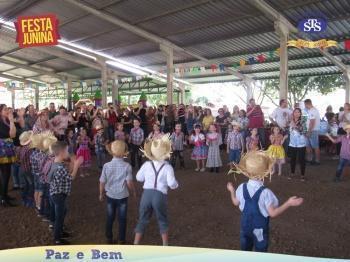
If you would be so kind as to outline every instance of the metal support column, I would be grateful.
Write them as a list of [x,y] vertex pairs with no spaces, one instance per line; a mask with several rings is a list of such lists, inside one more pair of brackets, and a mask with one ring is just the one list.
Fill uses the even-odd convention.
[[249,101],[252,97],[253,99],[253,89],[254,81],[252,81],[249,79],[248,79],[243,82],[243,83],[245,87],[246,91],[246,103],[249,104]]
[[115,106],[120,105],[121,103],[121,101],[119,101],[119,91],[118,78],[111,80],[113,81],[112,86],[112,100]]
[[102,98],[102,107],[105,108],[107,107],[107,93],[108,77],[107,66],[105,62],[104,62],[102,63],[101,64],[101,80],[102,84],[101,88]]
[[184,85],[181,90],[180,88],[179,98],[179,102],[180,104],[184,104],[185,96],[184,98],[185,94]]
[[280,83],[279,98],[282,99],[287,99],[288,95],[288,50],[287,45],[289,33],[289,29],[288,28],[283,22],[279,21],[275,21],[275,29],[277,33],[280,37]]
[[64,84],[64,88],[66,89],[67,101],[67,109],[70,110],[72,109],[72,83],[71,79],[67,79]]
[[169,105],[173,104],[173,76],[174,72],[173,59],[173,49],[162,45],[160,45],[160,48],[166,56],[167,64],[167,104]]
[[16,94],[16,90],[12,88],[11,90],[10,88],[11,96],[11,102],[13,110],[15,107],[16,109],[15,104]]
[[350,69],[349,69],[344,72],[345,84],[345,102],[348,103],[350,102]]
[[35,87],[35,107],[38,111],[39,109],[39,87],[37,84]]

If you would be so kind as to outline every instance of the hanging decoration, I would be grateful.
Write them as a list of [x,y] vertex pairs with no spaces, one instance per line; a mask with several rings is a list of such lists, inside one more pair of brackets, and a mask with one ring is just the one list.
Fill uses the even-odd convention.
[[142,92],[139,99],[138,103],[142,102],[143,106],[143,107],[147,107],[147,97],[145,93],[143,92]]
[[221,72],[225,71],[225,65],[221,63],[220,65],[219,63],[219,71]]
[[241,59],[240,62],[240,67],[244,67],[246,65],[246,61],[243,59]]
[[292,40],[288,41],[287,45],[288,47],[305,48],[326,48],[330,47],[337,46],[337,42],[333,40],[329,40],[323,39],[316,41],[309,41],[301,39],[296,39],[298,40]]
[[94,95],[95,106],[98,107],[102,106],[102,94],[100,89],[96,90],[96,91]]
[[217,65],[216,64],[212,64],[211,67],[212,72],[215,72],[217,69]]
[[249,59],[248,57],[248,61],[250,65],[255,64],[255,58],[254,57],[250,57]]
[[79,93],[73,92],[73,99],[72,97],[74,104],[78,102],[80,99],[79,95],[77,94]]
[[345,50],[350,51],[350,39],[346,39],[344,42],[344,46]]
[[262,63],[266,61],[266,58],[264,54],[261,54],[257,56],[257,61],[260,63]]

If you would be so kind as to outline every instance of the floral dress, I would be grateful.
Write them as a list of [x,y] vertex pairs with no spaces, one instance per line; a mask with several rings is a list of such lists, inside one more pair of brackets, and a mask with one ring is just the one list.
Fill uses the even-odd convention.
[[220,146],[222,143],[222,136],[219,134],[215,132],[216,133],[208,133],[207,135],[206,142],[209,147],[208,150],[208,155],[207,160],[206,167],[210,168],[214,167],[218,167],[222,166],[222,163],[220,155]]
[[194,160],[202,160],[207,159],[208,151],[208,149],[205,143],[205,138],[204,134],[201,133],[197,135],[191,135],[191,141],[194,145],[194,147],[191,155],[191,159]]
[[89,141],[88,137],[86,137],[80,142],[79,147],[77,151],[77,160],[80,156],[81,157],[83,158],[83,162],[81,166],[84,167],[89,167],[91,164],[91,153],[89,147]]

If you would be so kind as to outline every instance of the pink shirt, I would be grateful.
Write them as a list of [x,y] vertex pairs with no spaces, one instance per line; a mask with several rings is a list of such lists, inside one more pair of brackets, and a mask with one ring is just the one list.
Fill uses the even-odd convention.
[[339,136],[336,140],[337,143],[341,143],[340,159],[341,158],[346,159],[346,160],[350,160],[350,135],[349,137],[346,135],[342,135],[344,136]]
[[[248,117],[249,121],[248,126],[248,128],[263,128],[264,126],[264,115],[259,105],[256,105],[250,115]],[[247,108],[247,113],[251,111],[253,107],[249,106]]]

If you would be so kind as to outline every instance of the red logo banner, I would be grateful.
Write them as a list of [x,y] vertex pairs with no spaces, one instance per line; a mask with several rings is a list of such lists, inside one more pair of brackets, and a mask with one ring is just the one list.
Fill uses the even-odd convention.
[[16,42],[18,42],[20,47],[23,48],[37,46],[42,46],[57,45],[60,37],[58,31],[58,26],[59,22],[55,14],[45,14],[47,15],[31,16],[24,16],[18,17],[17,22],[14,22],[16,29],[17,33]]

